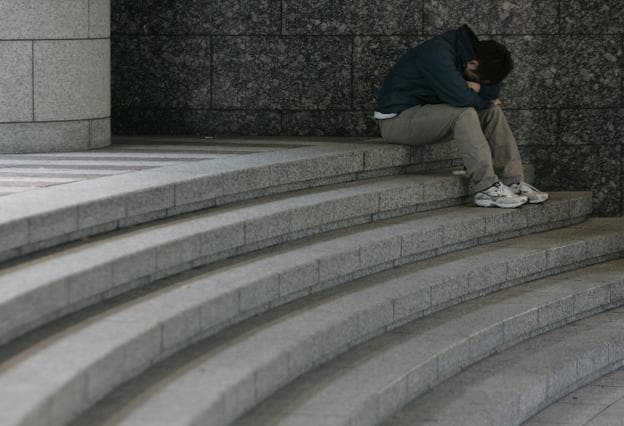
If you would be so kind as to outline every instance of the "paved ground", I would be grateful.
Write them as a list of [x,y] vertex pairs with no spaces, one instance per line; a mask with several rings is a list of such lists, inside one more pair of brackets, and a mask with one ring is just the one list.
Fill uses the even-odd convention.
[[262,140],[177,138],[149,137],[114,138],[112,146],[104,149],[79,152],[42,153],[32,154],[8,154],[0,155],[0,196],[6,196],[11,194],[79,181],[178,164],[184,162],[212,159],[299,147],[315,143],[272,139],[271,143]]
[[527,426],[563,425],[612,426],[624,426],[624,369],[620,369],[586,386],[567,396],[549,407],[524,424]]

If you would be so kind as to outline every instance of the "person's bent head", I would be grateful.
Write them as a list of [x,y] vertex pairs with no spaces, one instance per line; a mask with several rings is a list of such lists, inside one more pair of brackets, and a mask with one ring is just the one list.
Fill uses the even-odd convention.
[[467,80],[474,81],[485,84],[498,84],[510,73],[513,67],[513,63],[510,52],[504,45],[492,40],[474,41],[474,47],[476,56],[476,60],[471,61],[468,63],[464,72]]

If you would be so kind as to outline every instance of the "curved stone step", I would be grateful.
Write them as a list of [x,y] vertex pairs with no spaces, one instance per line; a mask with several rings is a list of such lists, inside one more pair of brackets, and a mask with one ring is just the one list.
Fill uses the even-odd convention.
[[[360,276],[484,241],[522,232],[535,232],[545,227],[556,226],[584,217],[582,206],[588,204],[587,194],[555,194],[548,204],[512,210],[457,207],[412,215],[329,234],[228,262],[219,268],[200,275],[177,278],[178,286],[156,292],[135,303],[131,303],[112,319],[99,321],[82,333],[81,326],[67,338],[70,343],[44,344],[45,351],[33,350],[19,369],[10,362],[4,364],[7,368],[0,378],[8,383],[27,370],[30,378],[34,370],[57,371],[62,378],[42,374],[41,383],[25,381],[24,385],[33,386],[39,391],[28,394],[28,404],[5,412],[6,419],[30,418],[34,423],[42,416],[56,419],[54,424],[61,423],[94,402],[113,387],[138,373],[154,362],[225,326],[284,302]],[[553,263],[560,256],[570,255],[576,262],[584,259],[587,249],[586,241],[575,241],[565,246],[550,247],[547,251]],[[477,282],[470,289],[458,285],[456,290],[441,288],[438,298],[453,298],[467,292],[481,291]],[[24,398],[24,394],[14,391],[15,397]],[[90,391],[84,391],[85,382],[89,384]],[[55,407],[59,404],[63,404],[63,411]],[[57,362],[71,364],[52,365]]]
[[624,303],[624,260],[616,260],[539,280],[461,304],[398,328],[393,332],[372,340],[305,375],[274,395],[235,423],[237,426],[258,425],[326,425],[378,424],[392,416],[406,403],[452,375],[494,352],[500,351],[530,337],[603,310]]
[[182,213],[272,194],[383,175],[395,174],[411,163],[412,148],[408,146],[364,143],[354,144],[333,143],[219,159],[206,160],[80,182],[17,194],[4,198],[0,207],[0,262],[60,244],[109,231]]
[[[509,286],[619,254],[624,244],[624,230],[612,232],[613,221],[590,220],[587,225],[540,234],[451,254],[364,279],[328,295],[319,295],[297,304],[284,306],[269,313],[265,321],[250,321],[231,330],[193,350],[196,359],[177,368],[165,364],[157,367],[171,374],[128,405],[133,409],[119,424],[226,424],[299,375],[361,342],[411,320],[465,300]],[[197,286],[189,285],[158,297],[160,301],[148,298],[136,308],[137,312],[119,312],[117,319],[108,320],[115,326],[127,322],[133,328],[143,326],[145,336],[159,323],[164,327],[164,346],[175,344],[174,340],[197,334],[212,324],[201,324],[200,308],[207,306]],[[56,355],[41,352],[37,362],[26,363],[6,373],[13,376],[18,370],[48,369]],[[164,358],[162,345],[155,334],[152,345],[152,356],[142,353],[142,363],[155,362]],[[101,394],[80,395],[75,405],[83,407],[94,401],[106,392],[100,387]],[[82,365],[85,371],[98,371],[92,360],[75,360],[72,365]],[[118,336],[116,343],[104,338],[102,345],[128,346],[128,336]],[[115,386],[114,378],[100,378],[110,389]],[[75,382],[79,369],[66,374]],[[115,368],[111,369],[130,378],[131,374]],[[147,365],[141,364],[130,370],[145,369]],[[176,294],[186,290],[186,300]],[[49,389],[43,394],[49,399],[53,392]],[[176,397],[176,404],[162,403]],[[93,327],[102,327],[106,321],[99,321]],[[75,345],[86,337],[75,337]],[[99,347],[97,353],[112,352]],[[7,381],[0,376],[0,388]],[[186,304],[184,316],[178,311]],[[124,395],[138,393],[139,387]],[[84,331],[95,336],[104,333]],[[23,412],[10,419],[27,415]],[[73,352],[65,345],[65,352]],[[57,389],[58,395],[67,394]]]
[[553,404],[549,406],[527,421],[522,425],[529,426],[545,426],[554,424],[564,426],[584,425],[591,426],[620,426],[624,424],[624,369],[620,369],[607,374],[595,381],[574,391]]
[[[437,175],[410,175],[374,179],[269,197],[154,224],[127,232],[115,234],[11,266],[0,270],[0,343],[5,342],[43,323],[101,300],[176,273],[264,247],[335,229],[432,208],[460,203],[466,192],[464,179],[441,173]],[[590,211],[588,201],[580,194],[570,198],[578,210],[574,216],[579,219]],[[562,208],[560,199],[547,209]],[[561,221],[569,219],[569,214],[558,217]]]
[[624,363],[624,310],[616,309],[574,323],[524,342],[519,345],[485,360],[447,381],[407,406],[400,414],[392,418],[387,424],[400,425],[436,424],[441,425],[457,424],[457,419],[461,419],[464,424],[518,425],[561,397],[607,373],[621,367]]

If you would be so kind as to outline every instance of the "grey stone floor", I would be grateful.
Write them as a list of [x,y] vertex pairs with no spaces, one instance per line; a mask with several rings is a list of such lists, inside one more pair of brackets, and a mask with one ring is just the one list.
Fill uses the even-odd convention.
[[141,137],[115,137],[110,147],[90,151],[23,154],[0,154],[0,197],[17,193],[79,181],[178,164],[184,162],[212,159],[292,148],[321,143],[321,139],[304,141],[281,138],[263,139],[228,139]]
[[563,398],[526,422],[524,426],[563,425],[586,426],[624,426],[624,369],[620,369],[595,381]]

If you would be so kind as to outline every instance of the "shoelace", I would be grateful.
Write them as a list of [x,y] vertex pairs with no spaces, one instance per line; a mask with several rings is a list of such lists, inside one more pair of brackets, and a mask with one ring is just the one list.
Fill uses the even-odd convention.
[[496,191],[499,195],[517,195],[513,190],[500,182],[495,183]]

